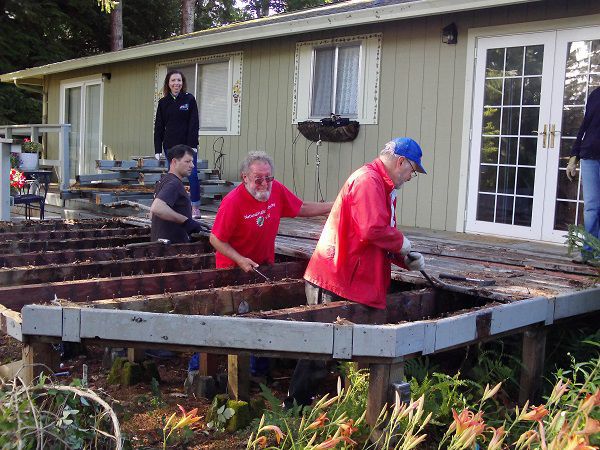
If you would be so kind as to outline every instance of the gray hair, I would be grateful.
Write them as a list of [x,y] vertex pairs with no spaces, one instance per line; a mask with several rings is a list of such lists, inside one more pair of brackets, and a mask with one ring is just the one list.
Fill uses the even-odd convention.
[[391,141],[386,143],[384,147],[380,152],[380,156],[386,159],[391,160],[392,157],[396,158],[399,156],[395,154],[395,150],[396,144],[394,141]]
[[247,156],[242,162],[240,168],[240,174],[247,174],[251,165],[257,162],[262,162],[270,164],[272,174],[274,171],[274,164],[273,160],[266,152],[262,151],[250,151]]

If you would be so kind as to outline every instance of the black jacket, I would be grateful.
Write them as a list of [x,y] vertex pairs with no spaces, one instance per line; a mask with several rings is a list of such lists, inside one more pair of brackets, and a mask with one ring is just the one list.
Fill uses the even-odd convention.
[[589,96],[587,101],[585,115],[574,144],[571,151],[571,156],[576,156],[580,159],[600,159],[600,88],[596,88]]
[[169,149],[174,146],[180,144],[185,144],[193,148],[198,148],[199,119],[197,103],[193,95],[189,93],[182,92],[175,98],[170,94],[159,100],[156,114],[154,130],[154,139],[155,153],[162,153],[163,149]]

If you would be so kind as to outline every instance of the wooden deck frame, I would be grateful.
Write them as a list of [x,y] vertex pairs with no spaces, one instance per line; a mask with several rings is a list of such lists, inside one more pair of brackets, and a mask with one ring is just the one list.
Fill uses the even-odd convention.
[[72,230],[55,230],[33,231],[27,231],[0,233],[0,243],[4,243],[12,241],[31,241],[54,240],[62,240],[105,237],[118,236],[131,236],[147,234],[149,230],[148,228],[92,228]]
[[[46,339],[79,342],[115,342],[128,347],[151,346],[232,354],[263,354],[272,356],[354,360],[376,364],[391,365],[388,369],[374,366],[375,370],[397,373],[394,365],[411,356],[432,354],[499,336],[522,331],[533,325],[550,325],[556,320],[600,310],[600,287],[554,298],[540,297],[508,304],[491,306],[451,317],[434,320],[424,320],[394,325],[374,325],[343,323],[322,323],[242,317],[167,314],[124,310],[106,310],[89,308],[28,305],[22,309],[22,335],[35,341]],[[383,397],[382,388],[369,397],[369,411],[381,410]],[[110,328],[105,327],[104,323],[112,323]]]
[[142,232],[135,231],[132,235],[112,237],[88,238],[68,240],[57,239],[53,240],[25,241],[0,242],[0,253],[13,253],[43,251],[49,251],[69,249],[96,248],[102,248],[123,246],[130,243],[150,242],[150,231],[146,230]]

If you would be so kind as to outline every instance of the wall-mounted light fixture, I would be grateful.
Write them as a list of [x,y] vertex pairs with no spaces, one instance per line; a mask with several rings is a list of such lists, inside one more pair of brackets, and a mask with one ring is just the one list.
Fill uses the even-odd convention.
[[109,72],[105,72],[107,73],[102,73],[102,80],[105,81],[110,81],[111,79],[111,73]]
[[442,35],[441,39],[443,43],[449,44],[454,45],[452,44],[457,44],[458,32],[457,28],[455,24],[456,23],[451,23],[442,29]]

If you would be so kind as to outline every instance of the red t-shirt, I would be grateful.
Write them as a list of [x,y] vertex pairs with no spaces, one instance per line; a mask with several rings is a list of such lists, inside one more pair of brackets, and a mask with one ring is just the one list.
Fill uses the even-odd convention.
[[[287,188],[275,179],[272,185],[271,195],[267,202],[261,202],[253,198],[242,183],[224,198],[218,210],[213,227],[212,232],[219,240],[229,243],[237,252],[259,264],[274,263],[275,241],[281,217],[296,217],[303,203],[300,199]],[[234,261],[217,252],[216,257],[216,268],[224,268],[237,266]]]

